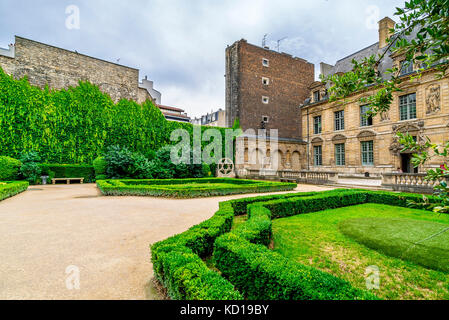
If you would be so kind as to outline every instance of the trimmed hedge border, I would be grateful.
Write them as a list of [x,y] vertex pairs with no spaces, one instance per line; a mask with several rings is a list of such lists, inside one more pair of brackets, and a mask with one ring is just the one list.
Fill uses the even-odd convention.
[[15,182],[0,182],[0,201],[9,198],[27,190],[29,183],[26,181],[17,181]]
[[95,181],[95,171],[93,165],[88,165],[66,164],[40,164],[42,170],[42,174],[50,175],[50,172],[54,173],[54,178],[84,178],[85,182],[91,182]]
[[[377,299],[371,293],[354,288],[344,281],[331,275],[313,268],[296,263],[266,248],[271,238],[271,218],[323,210],[326,205],[334,208],[370,202],[401,206],[407,206],[407,200],[420,200],[420,195],[377,191],[337,189],[333,191],[288,194],[257,197],[227,201],[219,203],[219,211],[211,218],[185,232],[152,245],[151,249],[152,259],[155,276],[166,288],[170,297],[177,300],[220,300],[263,299]],[[230,233],[234,216],[247,213],[249,220]],[[208,268],[202,259],[213,254],[221,274]],[[294,214],[284,209],[284,205],[294,209]],[[435,202],[436,198],[429,196],[429,200]]]
[[[297,183],[287,183],[266,181],[244,180],[225,178],[200,178],[196,179],[165,179],[143,180],[133,180],[129,179],[119,180],[101,180],[97,181],[97,185],[103,194],[109,196],[149,196],[179,198],[193,198],[219,196],[238,194],[289,191],[293,190],[297,187]],[[219,184],[227,184],[222,186]]]

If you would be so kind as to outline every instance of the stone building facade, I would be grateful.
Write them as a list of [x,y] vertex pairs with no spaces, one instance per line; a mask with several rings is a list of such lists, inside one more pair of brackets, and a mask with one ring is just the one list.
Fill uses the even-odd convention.
[[11,74],[16,78],[28,77],[31,84],[36,86],[43,87],[47,84],[52,88],[59,89],[78,85],[79,80],[87,80],[99,86],[100,90],[110,95],[115,102],[123,98],[143,102],[147,99],[153,99],[148,90],[144,87],[145,81],[139,86],[139,70],[137,69],[102,60],[78,53],[16,36],[14,45],[10,45],[9,50],[4,49],[0,50],[0,66],[7,74]]
[[[406,66],[404,56],[387,52],[386,57],[379,67],[379,71],[384,78],[389,76],[383,71],[394,66],[400,67],[402,80],[401,91],[394,94],[394,99],[389,111],[371,118],[364,115],[368,107],[359,101],[363,98],[376,93],[372,90],[355,93],[343,103],[341,101],[333,102],[328,101],[326,86],[318,81],[310,86],[310,100],[302,106],[302,134],[307,143],[305,166],[310,171],[334,171],[342,174],[379,176],[386,173],[415,173],[424,172],[429,168],[439,167],[446,160],[435,158],[423,167],[415,169],[411,163],[411,152],[402,152],[403,146],[398,142],[397,132],[409,133],[420,143],[424,143],[427,136],[434,143],[442,143],[449,140],[449,76],[437,80],[434,68],[427,69],[419,79],[412,80],[411,78],[421,66]],[[334,66],[322,64],[321,68],[324,75],[349,72],[352,67],[351,59],[360,60],[373,54],[383,53],[387,48],[388,29],[394,27],[394,22],[387,17],[379,22],[379,42],[341,60]]]

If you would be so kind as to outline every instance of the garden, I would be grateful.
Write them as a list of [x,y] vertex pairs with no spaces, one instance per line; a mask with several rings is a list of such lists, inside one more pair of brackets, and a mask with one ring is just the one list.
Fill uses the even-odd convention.
[[[421,195],[360,190],[332,190],[334,191],[276,195],[239,199],[220,203],[220,208],[213,217],[183,233],[152,245],[151,250],[155,275],[172,299],[199,300],[227,299],[272,300],[318,300],[401,299],[449,299],[448,251],[447,236],[443,231],[449,227],[449,216],[432,214],[431,209],[438,204],[438,199],[430,196],[427,210],[410,208],[411,203],[420,200]],[[379,287],[368,291],[366,269],[375,266],[379,271]]]

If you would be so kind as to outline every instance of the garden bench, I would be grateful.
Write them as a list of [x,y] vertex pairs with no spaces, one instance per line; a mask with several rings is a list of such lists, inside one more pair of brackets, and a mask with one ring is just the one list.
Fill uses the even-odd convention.
[[84,182],[84,178],[53,178],[52,181],[53,186],[58,181],[66,181],[67,184],[70,184],[71,181],[80,181],[81,184],[85,183]]

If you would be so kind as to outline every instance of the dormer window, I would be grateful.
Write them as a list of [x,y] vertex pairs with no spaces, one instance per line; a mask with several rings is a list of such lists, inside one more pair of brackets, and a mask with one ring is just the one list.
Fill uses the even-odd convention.
[[318,90],[313,92],[313,96],[314,102],[319,102],[320,100],[320,91]]
[[262,65],[265,67],[269,67],[269,60],[265,58],[263,58],[262,61]]
[[402,60],[400,63],[400,75],[406,75],[412,73],[413,73],[414,69],[413,64],[413,62],[405,60]]

